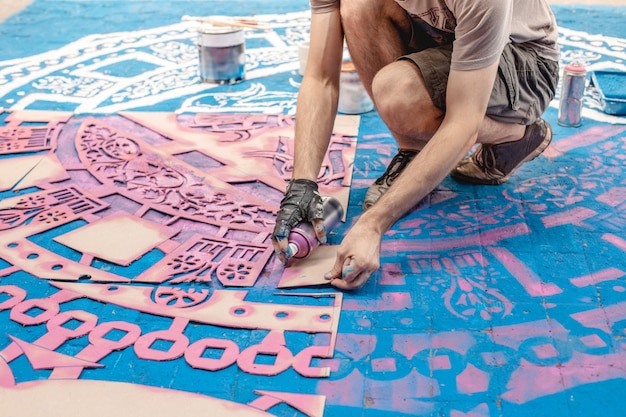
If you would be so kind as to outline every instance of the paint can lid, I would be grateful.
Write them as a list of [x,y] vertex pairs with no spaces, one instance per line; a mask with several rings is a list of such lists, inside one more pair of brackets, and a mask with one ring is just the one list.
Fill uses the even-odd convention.
[[570,73],[579,74],[584,74],[586,71],[584,65],[578,62],[572,62],[565,67],[565,70]]
[[245,43],[245,36],[242,28],[227,27],[205,26],[203,25],[198,31],[198,45],[206,47],[231,47],[241,45]]
[[197,29],[199,33],[204,34],[227,34],[232,33],[243,32],[243,28],[239,27],[230,26],[214,25],[210,23],[203,23]]
[[352,61],[343,61],[342,64],[341,68],[341,72],[356,72],[356,69]]

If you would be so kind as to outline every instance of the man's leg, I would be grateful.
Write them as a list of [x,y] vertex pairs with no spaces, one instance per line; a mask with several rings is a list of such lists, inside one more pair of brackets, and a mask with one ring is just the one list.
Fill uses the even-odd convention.
[[[518,72],[516,67],[502,73],[511,74],[513,78],[497,78],[490,102],[490,107],[478,134],[477,142],[482,144],[475,154],[463,160],[452,173],[453,178],[461,181],[484,184],[499,184],[506,181],[520,165],[538,156],[550,143],[552,134],[549,124],[540,118],[553,96],[558,78],[558,64],[539,60],[523,48],[512,47],[504,52],[514,56],[503,62],[515,62],[525,70]],[[380,115],[394,135],[402,149],[421,149],[437,130],[441,123],[445,110],[445,90],[449,69],[449,51],[445,47],[440,49],[435,48],[389,64],[378,73],[373,82],[373,95]],[[363,208],[371,206],[389,187],[391,183],[399,174],[396,170],[383,187],[370,187]],[[508,94],[510,83],[515,83],[519,101],[512,102]],[[527,79],[514,78],[526,72],[534,74]],[[403,169],[406,163],[398,168]]]
[[[378,73],[373,83],[373,93],[379,114],[398,141],[401,148],[410,149],[421,149],[437,130],[442,122],[444,114],[435,104],[420,69],[411,61],[403,59],[389,64]],[[520,140],[524,135],[526,126],[518,123],[506,123],[486,116],[479,131],[477,142],[487,144],[496,144]]]
[[372,80],[381,68],[395,61],[398,57],[409,53],[408,46],[411,34],[411,26],[407,13],[395,1],[377,0],[342,0],[340,10],[344,34],[351,58],[366,89],[371,96]]
[[[538,157],[549,145],[552,138],[551,125],[541,118],[554,95],[558,80],[558,63],[541,58],[530,48],[525,45],[510,44],[504,49],[499,75],[495,81],[487,113],[491,118],[504,122],[517,123],[517,128],[510,137],[502,137],[493,131],[499,129],[498,122],[486,123],[479,139],[482,144],[475,153],[463,160],[450,174],[454,179],[464,182],[495,185],[504,183],[524,163]],[[524,126],[521,133],[519,124]]]
[[[379,114],[389,128],[399,140],[402,148],[415,149],[421,149],[437,130],[441,123],[444,113],[436,107],[425,85],[425,81],[418,67],[408,60],[401,60],[384,67],[374,80],[373,91]],[[513,141],[523,138],[526,126],[520,124],[508,123],[495,120],[486,116],[478,134],[478,143],[495,144]]]
[[[408,60],[399,60],[384,67],[376,76],[373,82],[373,95],[379,114],[397,141],[400,151],[393,159],[384,175],[376,180],[368,190],[364,199],[363,208],[368,209],[386,192],[396,178],[414,157],[417,153],[434,134],[441,124],[444,114],[434,103],[421,71],[414,63]],[[494,144],[518,140],[524,136],[525,126],[517,124],[506,123],[486,117],[479,131],[478,142]]]
[[496,142],[482,142],[481,146],[471,155],[463,159],[451,172],[451,177],[458,181],[477,184],[498,185],[506,182],[517,169],[524,163],[534,159],[542,153],[549,145],[552,139],[552,131],[550,125],[544,119],[540,119],[528,126],[516,125],[508,125],[523,128],[523,134],[518,139],[514,139],[517,135],[506,138],[501,138]]
[[[400,57],[410,52],[409,45],[411,38],[412,28],[407,13],[395,1],[375,0],[342,0],[340,9],[346,41],[353,62],[366,89],[378,108],[379,105],[372,90],[372,84],[376,75],[381,69],[394,62]],[[393,159],[382,176],[375,181],[368,191],[363,205],[367,209],[385,192],[396,177],[413,158],[422,145],[406,139],[400,134],[391,129],[392,134],[398,143],[400,151]]]

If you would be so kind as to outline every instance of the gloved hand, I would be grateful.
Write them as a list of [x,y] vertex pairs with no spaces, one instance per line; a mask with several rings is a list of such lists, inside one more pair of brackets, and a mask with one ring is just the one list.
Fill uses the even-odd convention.
[[288,237],[292,228],[304,220],[306,220],[312,223],[318,239],[321,243],[326,243],[326,233],[323,224],[323,210],[322,199],[318,191],[318,186],[316,182],[304,179],[294,179],[289,183],[277,215],[276,224],[272,236],[272,241],[275,252],[284,265],[293,254],[290,254],[288,248]]

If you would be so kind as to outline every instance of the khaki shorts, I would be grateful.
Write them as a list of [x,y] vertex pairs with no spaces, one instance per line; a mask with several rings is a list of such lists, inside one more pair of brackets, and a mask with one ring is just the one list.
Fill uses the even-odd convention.
[[[490,118],[506,123],[529,125],[538,120],[545,111],[554,97],[558,80],[558,63],[541,57],[528,45],[510,43],[506,45],[500,60],[499,68],[486,113]],[[399,58],[411,60],[419,67],[430,95],[436,107],[445,112],[445,103],[447,82],[449,74],[452,51],[452,45],[445,45],[428,48]]]

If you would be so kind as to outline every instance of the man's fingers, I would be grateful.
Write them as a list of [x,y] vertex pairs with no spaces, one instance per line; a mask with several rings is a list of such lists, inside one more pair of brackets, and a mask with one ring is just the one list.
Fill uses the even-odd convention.
[[359,278],[367,280],[370,274],[365,267],[365,265],[359,266],[353,257],[349,256],[342,259],[339,254],[332,270],[325,274],[325,279],[336,280],[341,280],[348,283],[355,281]]
[[351,259],[348,257],[344,258],[337,252],[336,260],[334,265],[332,269],[324,275],[325,279],[330,280],[341,279],[345,264]]
[[[372,273],[368,270],[367,265],[361,265],[352,257],[348,256],[341,263],[339,258],[335,264],[333,270],[325,275],[326,279],[330,279],[332,285],[339,289],[346,290],[353,290],[360,289],[369,279]],[[341,271],[338,270],[338,265],[341,265]]]
[[312,221],[312,224],[317,238],[320,243],[323,244],[327,243],[327,241],[326,230],[324,226],[323,219],[316,219]]
[[302,215],[297,206],[285,206],[278,211],[277,216],[276,224],[273,232],[272,237],[276,239],[283,239],[288,237],[292,228],[294,227],[303,220]]
[[272,242],[274,249],[275,254],[284,265],[286,265],[288,261],[288,239],[284,238],[284,239],[273,238]]
[[341,269],[338,269],[335,267],[334,266],[332,270],[324,274],[324,278],[327,280],[331,280],[338,279],[341,277]]
[[359,262],[353,257],[349,256],[351,257],[347,257],[343,264],[342,272],[341,277],[344,281],[348,282],[352,282],[357,281],[361,279],[367,280],[371,274],[367,268],[367,264],[363,264]]
[[366,272],[363,272],[357,276],[351,281],[347,281],[343,279],[332,279],[330,283],[335,287],[339,289],[349,291],[353,290],[357,290],[363,287],[368,280],[369,280],[370,274]]

